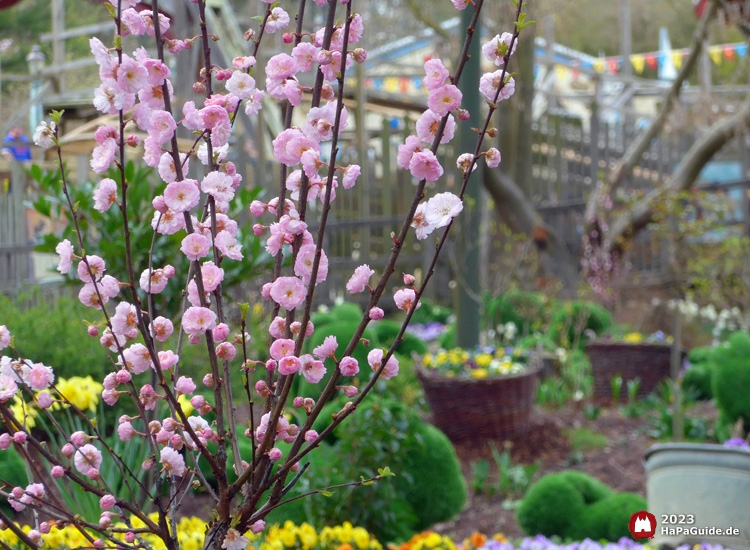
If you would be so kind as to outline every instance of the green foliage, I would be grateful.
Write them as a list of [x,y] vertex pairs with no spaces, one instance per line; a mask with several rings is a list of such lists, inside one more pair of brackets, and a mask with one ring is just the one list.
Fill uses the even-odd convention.
[[688,357],[691,365],[687,370],[683,378],[683,387],[685,391],[693,392],[698,400],[709,400],[713,398],[712,384],[713,362],[713,358],[716,348],[712,346],[694,348],[689,352]]
[[585,501],[580,491],[571,483],[567,481],[558,474],[548,474],[539,479],[529,490],[517,509],[516,518],[523,531],[530,535],[542,534],[548,537],[555,535],[563,536],[582,517],[585,506]]
[[417,427],[417,436],[409,448],[405,449],[401,467],[402,475],[395,478],[396,490],[413,507],[418,519],[417,530],[421,531],[438,522],[448,520],[461,511],[466,501],[466,488],[461,469],[455,450],[445,434],[430,424],[422,424]]
[[537,351],[540,347],[542,351],[552,353],[556,351],[558,347],[556,343],[547,335],[538,332],[521,338],[520,338],[516,344],[517,347],[523,350],[530,350]]
[[[377,337],[379,342],[385,349],[389,349],[401,328],[401,323],[391,320],[383,319],[370,325]],[[414,353],[420,356],[424,355],[428,350],[427,345],[421,340],[412,334],[408,333],[404,333],[402,340],[395,352],[402,356],[409,357]]]
[[645,498],[633,493],[623,492],[624,493],[613,494],[586,507],[584,517],[568,532],[568,536],[576,540],[586,539],[616,541],[623,537],[630,537],[628,526],[630,517],[633,513],[646,509],[647,505]]
[[429,324],[427,323],[437,322],[445,324],[453,314],[453,310],[450,308],[438,305],[426,299],[420,299],[421,305],[414,313],[411,319],[411,323],[416,324]]
[[442,349],[448,350],[456,348],[456,323],[454,322],[449,324],[445,332],[441,334],[438,340],[439,346]]
[[564,434],[569,441],[573,452],[585,452],[590,450],[599,449],[606,447],[608,441],[606,435],[593,431],[587,428],[573,428],[564,430]]
[[562,304],[552,312],[550,322],[549,337],[560,345],[566,348],[576,348],[583,349],[586,341],[585,331],[589,330],[597,335],[601,335],[611,327],[613,323],[612,315],[604,308],[592,302],[578,300]]
[[[674,406],[676,400],[671,382],[665,381],[657,385],[657,391],[647,398],[646,404],[651,412],[649,415],[650,427],[649,435],[657,439],[667,439],[673,437],[673,428]],[[695,418],[683,415],[683,426],[684,430],[683,437],[694,441],[704,441],[708,435],[708,422],[703,418]],[[689,388],[683,386],[681,396],[683,414],[696,403],[696,394]],[[721,410],[718,416],[721,417]]]
[[[287,519],[289,513],[295,515],[303,508],[303,516],[316,527],[348,521],[367,528],[382,541],[404,540],[435,522],[447,520],[461,510],[467,497],[459,463],[450,441],[437,429],[423,422],[414,408],[392,399],[372,396],[336,429],[335,436],[326,440],[319,449],[309,455],[311,467],[289,494],[290,498],[310,490],[347,483],[362,477],[366,479],[378,474],[377,469],[387,465],[397,476],[393,479],[384,479],[371,486],[337,488],[335,498],[314,497],[302,499],[303,505],[291,504],[291,513],[283,506],[266,520]],[[330,422],[331,414],[342,409],[343,399],[327,405],[313,428],[320,431]]]
[[631,514],[646,508],[646,500],[632,493],[614,493],[611,488],[592,477],[577,471],[565,471],[560,473],[546,475],[531,487],[517,511],[517,520],[524,531],[530,535],[542,534],[548,537],[555,536],[577,540],[589,539],[615,541],[624,536],[628,536],[628,523]]
[[579,401],[591,395],[593,384],[590,361],[585,353],[577,348],[567,353],[561,362],[560,375],[548,377],[540,382],[537,394],[537,402],[541,405],[562,407],[568,401]]
[[72,376],[91,376],[99,380],[110,370],[111,364],[107,350],[101,346],[98,339],[88,336],[85,326],[81,320],[100,321],[102,314],[84,306],[76,299],[65,295],[53,300],[44,297],[40,289],[34,289],[28,294],[20,296],[14,301],[0,294],[0,311],[4,311],[3,321],[14,336],[14,344],[20,356],[53,367],[58,378],[68,378]]
[[712,358],[713,367],[712,388],[717,407],[727,421],[733,424],[741,417],[745,426],[750,426],[750,375],[750,336],[742,332],[737,332],[731,335],[727,343],[716,348]]
[[[28,483],[27,473],[25,463],[14,447],[14,445],[4,451],[0,451],[0,486],[6,484],[9,486],[9,490],[17,486],[25,487]],[[10,508],[5,498],[0,501],[0,509],[8,512]]]
[[[128,184],[127,208],[131,250],[143,252],[133,256],[135,279],[149,266],[149,255],[145,253],[153,248],[153,266],[157,268],[172,264],[179,276],[169,282],[163,292],[152,296],[156,310],[168,317],[175,317],[181,305],[183,288],[180,282],[188,272],[189,260],[182,254],[175,254],[184,236],[179,233],[172,235],[155,234],[151,225],[154,211],[151,202],[154,196],[162,192],[166,183],[151,184],[156,180],[150,167],[137,166],[131,161],[125,166],[125,177]],[[126,248],[120,209],[114,206],[103,214],[93,209],[95,183],[83,182],[73,186],[68,186],[72,202],[76,207],[78,222],[84,235],[84,247],[104,259],[109,273],[121,279],[126,277]],[[40,214],[68,221],[62,236],[47,234],[36,250],[51,253],[62,238],[68,238],[79,255],[78,240],[67,202],[62,190],[60,172],[44,172],[36,165],[31,167],[31,175],[38,182],[43,194],[31,206]],[[226,290],[263,272],[271,265],[272,259],[264,250],[261,238],[248,231],[239,230],[236,236],[242,246],[243,260],[223,263],[225,274],[222,289]],[[250,190],[242,187],[237,190],[228,215],[235,218],[261,193],[261,187]],[[120,173],[114,169],[105,174],[119,183]]]
[[549,298],[542,293],[515,289],[511,289],[495,297],[486,297],[485,306],[487,318],[486,322],[491,329],[511,321],[516,327],[519,335],[524,336],[544,330],[549,320],[550,304]]

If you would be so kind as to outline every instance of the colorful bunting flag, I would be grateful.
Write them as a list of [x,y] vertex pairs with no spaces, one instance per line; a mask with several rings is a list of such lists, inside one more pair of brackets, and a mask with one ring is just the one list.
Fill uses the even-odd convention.
[[681,68],[683,60],[683,56],[681,51],[677,50],[673,50],[671,53],[671,57],[673,65],[674,65],[675,69],[679,70]]
[[714,64],[721,65],[722,61],[722,46],[710,46],[708,50],[709,55]]
[[640,54],[634,54],[630,56],[630,60],[633,67],[637,74],[643,73],[645,66],[645,56]]
[[656,54],[654,53],[649,53],[644,55],[645,60],[650,69],[656,69],[658,64],[658,59]]
[[554,67],[555,73],[556,78],[558,82],[566,79],[568,73],[567,69],[564,65],[558,64],[557,63]]
[[618,58],[609,58],[607,61],[607,67],[609,71],[611,74],[615,74],[618,72],[619,68],[619,62]]
[[599,73],[603,73],[605,71],[606,65],[606,59],[602,58],[597,58],[593,63],[593,67],[595,71]]
[[748,45],[746,44],[740,44],[735,47],[735,50],[738,56],[743,58],[747,56],[748,50]]
[[722,51],[727,60],[731,61],[734,59],[735,55],[735,50],[733,46],[732,45],[728,45],[723,47]]

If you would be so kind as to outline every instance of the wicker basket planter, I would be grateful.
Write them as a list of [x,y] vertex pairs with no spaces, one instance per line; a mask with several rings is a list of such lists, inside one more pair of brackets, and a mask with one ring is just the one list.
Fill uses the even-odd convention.
[[[591,362],[594,382],[594,396],[600,398],[612,398],[612,387],[611,382],[613,378],[620,376],[624,382],[634,379],[639,378],[640,382],[638,396],[642,398],[655,390],[659,382],[670,376],[671,345],[646,343],[636,344],[623,342],[595,341],[586,345],[586,352]],[[627,392],[624,385],[620,397],[627,398]]]
[[493,439],[502,438],[522,433],[527,429],[536,396],[540,365],[531,365],[524,373],[509,376],[479,379],[457,377],[450,378],[421,367],[416,368],[417,376],[425,392],[426,398],[432,412],[432,422],[454,442],[470,439]]

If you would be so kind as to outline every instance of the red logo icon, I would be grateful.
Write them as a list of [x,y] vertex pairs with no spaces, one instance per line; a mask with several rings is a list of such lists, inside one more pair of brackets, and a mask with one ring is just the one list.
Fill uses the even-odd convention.
[[643,510],[631,515],[628,528],[633,538],[637,540],[646,538],[650,539],[654,537],[657,526],[655,515]]

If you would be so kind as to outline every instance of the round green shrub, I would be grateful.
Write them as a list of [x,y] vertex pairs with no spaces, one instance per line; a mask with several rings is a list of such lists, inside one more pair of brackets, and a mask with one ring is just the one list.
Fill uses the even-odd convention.
[[562,304],[552,312],[550,320],[549,337],[565,348],[572,348],[575,344],[582,350],[586,344],[585,330],[591,330],[597,335],[601,335],[609,329],[613,323],[612,315],[604,308],[592,302],[577,300]]
[[586,504],[591,504],[607,498],[613,494],[612,489],[598,479],[579,471],[570,470],[556,474],[558,477],[574,487],[582,496]]
[[743,332],[736,332],[729,337],[727,343],[716,348],[713,354],[712,362],[712,392],[718,408],[728,423],[734,424],[741,417],[746,427],[750,425],[750,401],[747,397],[750,393],[750,336]]
[[396,489],[414,509],[418,519],[417,530],[424,530],[436,523],[450,519],[461,511],[466,502],[467,492],[459,461],[454,448],[447,436],[434,426],[422,423],[418,428],[416,441],[406,450],[402,466],[402,473],[396,477]]
[[[380,320],[370,325],[377,336],[380,345],[387,349],[389,349],[401,328],[401,323],[390,320]],[[424,355],[428,350],[427,345],[421,340],[412,334],[405,332],[401,341],[395,352],[406,357],[411,357],[414,352],[419,356]]]
[[687,357],[691,364],[693,365],[706,363],[711,361],[716,348],[717,347],[711,346],[703,346],[701,347],[697,347],[690,350]]
[[452,349],[456,347],[456,323],[454,322],[449,324],[446,330],[442,333],[438,339],[439,347],[446,350]]
[[426,324],[434,322],[437,322],[445,324],[452,315],[453,311],[451,308],[438,305],[424,298],[420,300],[421,306],[412,314],[411,322],[415,324]]
[[519,335],[526,335],[543,330],[548,321],[549,311],[549,299],[543,293],[515,289],[511,289],[490,300],[487,306],[487,317],[492,328],[510,322],[515,325]]
[[612,495],[586,507],[584,515],[578,523],[565,535],[575,540],[583,540],[587,538],[598,540],[616,541],[623,537],[630,537],[628,526],[631,515],[636,512],[646,509],[647,505],[646,499],[634,493],[623,492]]
[[547,352],[555,352],[558,347],[556,343],[549,336],[538,333],[534,333],[521,338],[516,345],[521,349],[534,351],[541,346],[541,350]]
[[712,369],[710,363],[700,363],[691,365],[686,371],[682,382],[683,390],[692,394],[697,399],[706,401],[711,400],[713,396],[712,387]]
[[585,501],[580,491],[566,479],[558,474],[548,474],[539,479],[535,484],[531,486],[516,512],[517,521],[526,534],[533,536],[539,534],[549,537],[554,535],[563,536],[582,517],[585,506]]

